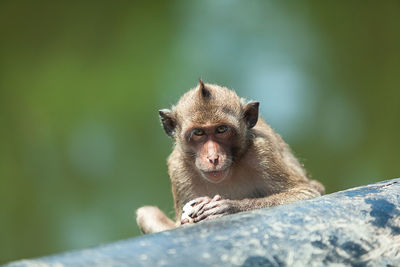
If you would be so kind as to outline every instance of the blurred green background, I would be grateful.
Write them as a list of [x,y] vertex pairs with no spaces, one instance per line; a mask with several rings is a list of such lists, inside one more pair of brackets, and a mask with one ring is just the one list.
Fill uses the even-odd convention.
[[140,234],[133,217],[135,209],[146,204],[156,205],[173,217],[173,205],[165,161],[173,144],[160,127],[157,110],[171,106],[187,90],[196,85],[199,78],[235,89],[241,96],[260,101],[262,115],[288,142],[314,178],[323,182],[329,192],[400,176],[399,156],[400,76],[400,1],[218,1],[120,1],[2,1],[0,7],[0,262],[83,248]]

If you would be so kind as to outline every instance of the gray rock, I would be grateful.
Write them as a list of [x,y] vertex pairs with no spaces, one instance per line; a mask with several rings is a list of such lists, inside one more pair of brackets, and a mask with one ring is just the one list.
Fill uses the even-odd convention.
[[5,266],[11,267],[24,266],[327,266],[400,266],[400,178],[360,187],[308,200],[275,207],[246,212],[165,232],[138,237],[93,248],[35,259],[16,261]]

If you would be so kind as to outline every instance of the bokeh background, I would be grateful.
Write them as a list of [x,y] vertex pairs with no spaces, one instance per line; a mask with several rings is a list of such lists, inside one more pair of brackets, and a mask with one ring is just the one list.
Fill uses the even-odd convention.
[[173,206],[165,161],[173,144],[160,127],[157,110],[171,106],[188,89],[195,86],[199,78],[235,89],[241,96],[260,101],[262,115],[288,142],[314,178],[323,182],[329,192],[400,176],[399,154],[400,106],[400,1],[218,1],[125,1],[1,1],[0,9],[0,263],[22,258],[34,257],[74,249],[78,249],[134,236],[139,234],[134,218],[134,210],[145,204],[156,205],[173,217]]

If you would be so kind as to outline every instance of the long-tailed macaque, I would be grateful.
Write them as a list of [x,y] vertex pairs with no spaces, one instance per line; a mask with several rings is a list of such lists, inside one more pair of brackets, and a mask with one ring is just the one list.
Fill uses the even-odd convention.
[[[316,181],[308,179],[306,172],[279,135],[272,130],[258,115],[259,102],[248,102],[238,97],[236,93],[224,87],[204,83],[200,80],[199,85],[182,96],[177,105],[173,106],[171,110],[165,109],[159,111],[162,124],[166,134],[173,138],[175,143],[173,151],[168,160],[169,175],[171,180],[176,217],[175,223],[156,207],[146,206],[137,210],[137,223],[143,233],[152,233],[174,228],[190,222],[195,223],[243,211],[269,207],[319,196],[324,193],[324,186]],[[190,214],[182,217],[183,208],[187,202],[191,207]]]

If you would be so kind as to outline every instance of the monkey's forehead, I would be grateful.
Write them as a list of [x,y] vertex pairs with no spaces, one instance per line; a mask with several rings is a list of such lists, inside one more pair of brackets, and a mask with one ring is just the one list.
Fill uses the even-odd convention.
[[243,100],[239,98],[235,92],[225,87],[211,84],[204,84],[209,93],[206,97],[201,94],[199,87],[194,88],[183,95],[174,108],[175,113],[180,119],[181,125],[192,125],[223,124],[221,123],[229,124],[234,126],[237,125],[242,115]]
[[200,109],[188,111],[186,114],[182,114],[182,126],[183,130],[195,127],[202,127],[212,125],[227,125],[232,126],[236,128],[240,126],[240,119],[241,115],[239,111],[230,110],[225,107],[217,109]]

